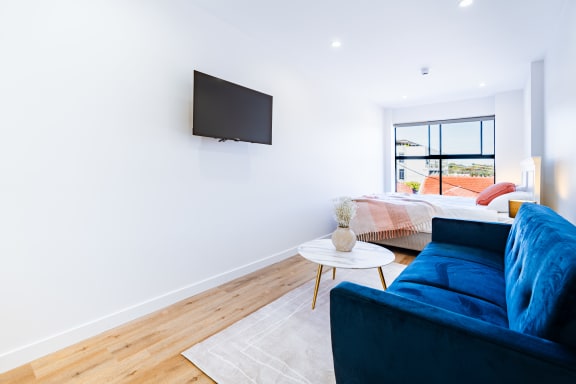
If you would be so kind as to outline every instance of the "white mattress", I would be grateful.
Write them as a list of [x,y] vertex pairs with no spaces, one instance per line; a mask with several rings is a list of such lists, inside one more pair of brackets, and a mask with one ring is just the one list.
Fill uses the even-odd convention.
[[492,221],[501,221],[502,217],[496,210],[489,209],[487,206],[476,205],[475,198],[450,196],[430,195],[418,195],[417,199],[421,199],[429,202],[440,208],[440,213],[436,216],[440,217],[453,218],[469,220]]

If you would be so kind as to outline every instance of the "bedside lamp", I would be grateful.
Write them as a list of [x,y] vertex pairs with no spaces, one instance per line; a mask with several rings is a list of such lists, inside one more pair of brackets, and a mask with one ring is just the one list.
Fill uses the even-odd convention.
[[514,219],[516,215],[522,204],[527,203],[536,203],[535,201],[529,200],[509,200],[509,217]]

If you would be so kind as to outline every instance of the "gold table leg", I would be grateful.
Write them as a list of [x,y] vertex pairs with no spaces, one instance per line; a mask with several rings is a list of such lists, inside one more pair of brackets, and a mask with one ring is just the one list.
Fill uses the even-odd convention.
[[323,269],[323,265],[319,264],[317,272],[317,274],[314,292],[312,305],[312,309],[315,309],[315,304],[317,297],[319,286],[321,278],[322,271]]
[[379,274],[383,287],[384,291],[385,289],[386,291],[387,287],[384,277],[381,267],[378,267],[378,270]]
[[335,266],[334,268],[333,266],[333,271],[332,276],[333,280],[335,280],[336,270]]

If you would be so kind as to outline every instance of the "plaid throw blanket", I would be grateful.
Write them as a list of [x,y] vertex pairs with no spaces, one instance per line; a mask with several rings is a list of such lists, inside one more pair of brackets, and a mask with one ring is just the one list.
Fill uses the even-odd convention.
[[432,217],[437,216],[442,209],[428,202],[403,196],[389,196],[384,199],[376,198],[366,198],[354,199],[357,205],[356,215],[350,223],[350,227],[361,241],[374,241],[404,236],[420,232],[431,232],[431,225]]

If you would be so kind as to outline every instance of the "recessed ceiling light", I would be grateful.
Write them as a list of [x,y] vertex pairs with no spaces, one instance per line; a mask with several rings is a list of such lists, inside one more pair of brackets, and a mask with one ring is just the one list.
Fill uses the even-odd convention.
[[481,82],[480,84],[479,82],[479,87],[485,87],[486,85],[486,83],[485,82]]
[[473,0],[459,0],[458,4],[459,4],[460,7],[467,7],[473,4]]
[[337,48],[341,47],[341,42],[337,40],[333,40],[335,41],[332,41],[331,45],[333,48]]
[[406,100],[407,98],[408,100],[408,96],[404,95],[403,97],[402,95],[402,99]]

